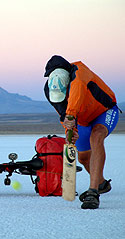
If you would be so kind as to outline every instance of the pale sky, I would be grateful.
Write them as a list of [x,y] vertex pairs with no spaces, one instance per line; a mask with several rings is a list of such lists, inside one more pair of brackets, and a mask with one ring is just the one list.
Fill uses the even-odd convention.
[[55,54],[61,55],[70,62],[81,61],[85,64],[105,81],[112,89],[116,94],[118,102],[125,101],[125,32],[125,0],[41,0],[0,0],[0,87],[12,93],[17,93],[28,96],[35,100],[45,100],[43,89],[46,80],[43,76],[44,74],[44,69],[48,59]]

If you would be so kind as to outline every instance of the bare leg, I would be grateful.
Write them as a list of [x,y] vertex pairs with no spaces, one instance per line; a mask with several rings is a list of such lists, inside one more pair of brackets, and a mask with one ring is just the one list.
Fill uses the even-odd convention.
[[105,126],[97,124],[93,129],[90,138],[91,149],[90,166],[90,188],[97,189],[98,191],[98,185],[104,181],[103,172],[104,165],[105,161],[105,153],[104,144],[104,140],[107,135],[108,132]]
[[[80,163],[84,166],[86,170],[90,175],[90,183],[90,187],[93,188],[97,189],[99,184],[101,184],[105,179],[103,176],[103,171],[105,160],[105,153],[104,144],[104,140],[108,133],[106,128],[102,125],[96,125],[93,129],[90,140],[92,151],[91,150],[83,152],[78,152],[78,159]],[[90,170],[91,170],[91,174],[90,174]]]
[[90,174],[90,162],[91,150],[87,151],[81,152],[78,152],[78,159],[81,164],[85,167],[86,171]]

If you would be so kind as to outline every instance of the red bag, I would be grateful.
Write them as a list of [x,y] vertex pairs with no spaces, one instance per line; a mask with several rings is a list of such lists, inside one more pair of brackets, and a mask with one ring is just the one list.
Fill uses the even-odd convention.
[[48,137],[44,137],[37,140],[36,143],[35,147],[37,154],[37,155],[43,162],[43,168],[37,171],[37,185],[38,191],[40,196],[47,196],[51,195],[60,196],[62,195],[62,186],[61,188],[62,182],[63,160],[63,146],[65,143],[65,139],[61,137],[57,137],[56,135],[51,136],[49,134]]

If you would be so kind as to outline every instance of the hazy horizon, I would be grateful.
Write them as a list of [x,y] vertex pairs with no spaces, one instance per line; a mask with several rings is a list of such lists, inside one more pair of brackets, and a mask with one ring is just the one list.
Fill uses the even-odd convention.
[[[3,89],[0,85],[0,89],[1,88],[11,94],[19,94],[21,96],[25,96],[29,98],[34,101],[48,101],[46,98],[42,99],[32,99],[34,98],[27,96],[29,95],[24,94],[26,95],[22,94],[21,94],[17,92],[12,93],[14,92],[10,92],[4,88]],[[125,100],[121,101],[117,103],[125,103]]]
[[0,44],[0,50],[1,54],[0,61],[0,86],[4,89],[11,93],[16,93],[27,96],[35,100],[46,100],[44,94],[43,90],[46,79],[43,77],[46,63],[51,56],[56,54],[61,55],[69,61],[69,62],[80,61],[84,62],[87,66],[104,80],[115,93],[118,102],[124,102],[125,98],[124,94],[125,88],[125,69],[124,65],[125,59],[125,30],[125,1],[123,0],[65,0],[45,0],[47,1],[39,0],[24,0],[20,1],[12,0],[8,0],[0,2],[1,39]]

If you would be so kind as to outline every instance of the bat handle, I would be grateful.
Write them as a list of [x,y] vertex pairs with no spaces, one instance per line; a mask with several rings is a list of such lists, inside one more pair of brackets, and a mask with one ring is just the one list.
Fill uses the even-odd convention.
[[71,130],[68,130],[68,140],[71,145],[72,142],[73,132],[72,128]]
[[[71,130],[68,130],[68,139],[69,143],[72,143],[73,131],[73,129],[69,129]],[[73,120],[73,116],[68,116],[68,120]]]

